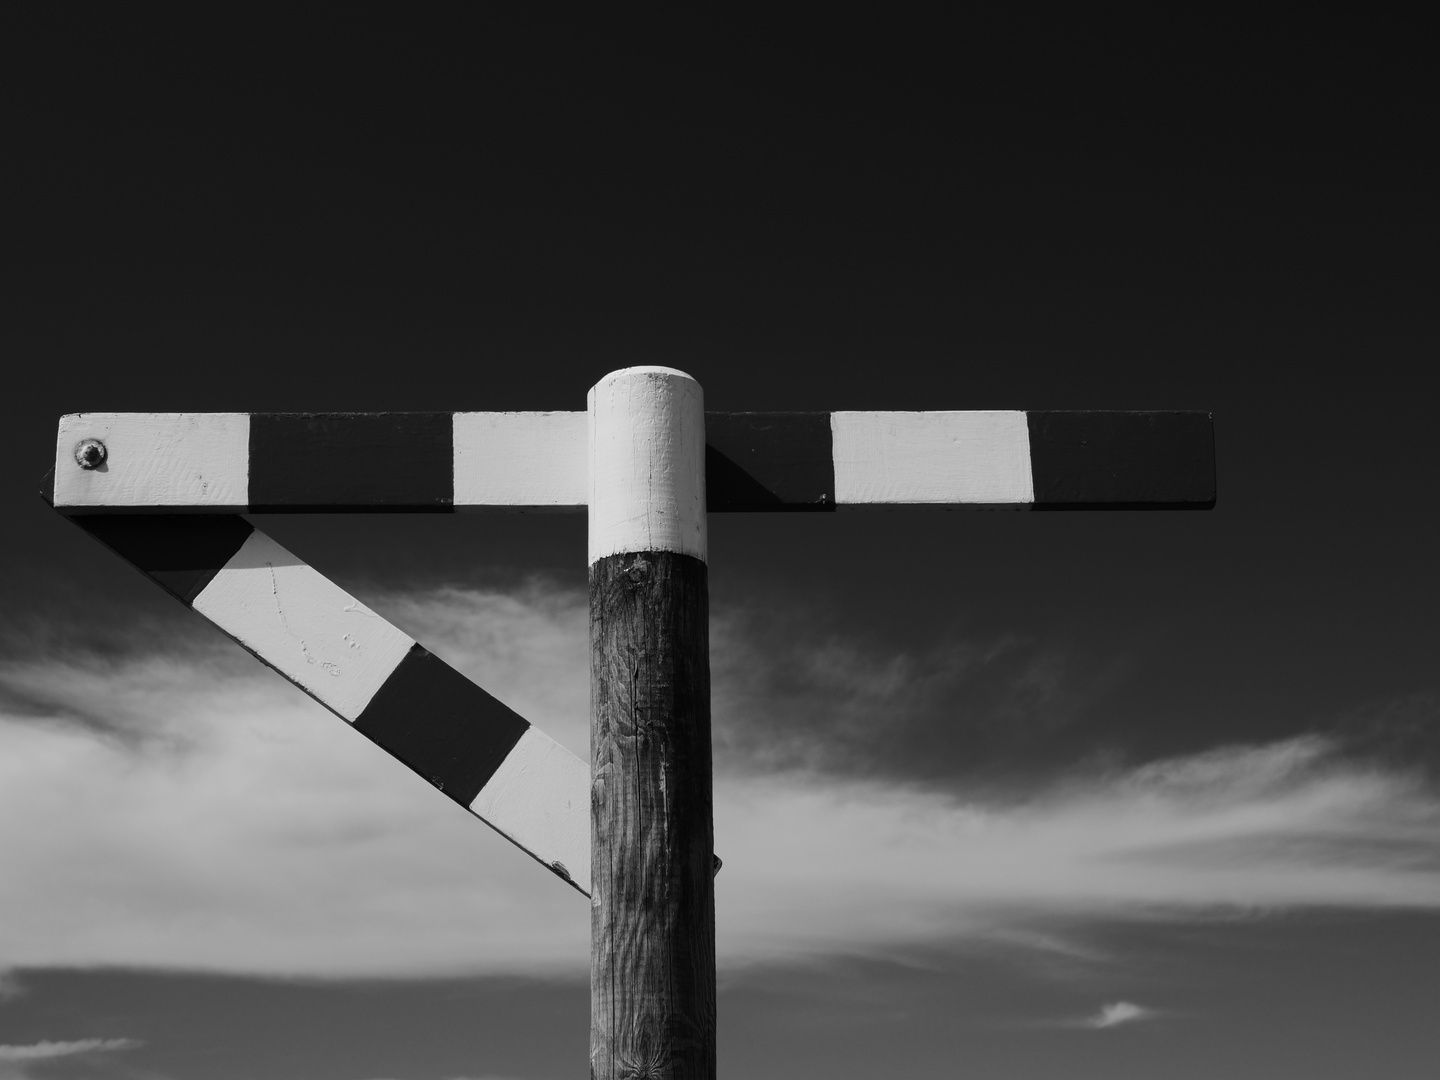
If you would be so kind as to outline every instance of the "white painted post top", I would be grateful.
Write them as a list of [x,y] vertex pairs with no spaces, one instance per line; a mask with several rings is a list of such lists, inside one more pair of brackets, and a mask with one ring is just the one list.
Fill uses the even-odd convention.
[[704,561],[708,558],[705,475],[705,422],[703,392],[697,381],[684,372],[664,367],[635,367],[609,373],[588,394],[590,461],[588,513],[590,565],[612,554],[647,551],[667,551],[690,555]]

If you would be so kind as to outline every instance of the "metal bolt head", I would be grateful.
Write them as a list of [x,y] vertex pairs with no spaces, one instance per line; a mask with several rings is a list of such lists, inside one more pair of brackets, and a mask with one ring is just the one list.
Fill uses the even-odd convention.
[[105,462],[108,455],[105,445],[97,439],[84,439],[77,444],[74,451],[75,462],[82,468],[88,470],[97,468]]

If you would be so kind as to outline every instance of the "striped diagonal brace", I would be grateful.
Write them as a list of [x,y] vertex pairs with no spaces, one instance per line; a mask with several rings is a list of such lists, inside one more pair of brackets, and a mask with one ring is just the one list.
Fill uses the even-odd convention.
[[587,896],[590,892],[589,766],[581,760],[241,517],[228,514],[88,514],[71,520],[280,674]]

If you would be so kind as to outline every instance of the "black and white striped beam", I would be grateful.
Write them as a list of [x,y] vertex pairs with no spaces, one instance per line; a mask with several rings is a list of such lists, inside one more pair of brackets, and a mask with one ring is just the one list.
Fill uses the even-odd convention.
[[74,517],[76,523],[279,673],[586,895],[590,893],[590,781],[588,765],[239,516],[227,514],[97,514]]
[[[61,418],[56,444],[54,505],[65,513],[153,510],[236,512],[360,511],[583,510],[590,495],[590,418],[586,412],[458,413],[212,414],[80,413]],[[705,413],[707,511],[817,511],[889,507],[1083,509],[1209,509],[1215,502],[1213,422],[1206,412],[943,411],[945,412]]]

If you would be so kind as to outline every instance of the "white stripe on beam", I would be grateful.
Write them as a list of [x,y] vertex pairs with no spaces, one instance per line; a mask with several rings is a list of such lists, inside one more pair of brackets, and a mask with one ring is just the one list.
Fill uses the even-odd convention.
[[[84,413],[62,416],[57,431],[53,502],[57,509],[142,507],[235,512],[248,509],[250,417],[247,413],[180,414],[172,413]],[[585,506],[588,492],[587,413],[578,411],[453,414],[454,507],[577,510]],[[88,438],[104,444],[108,457],[98,468],[81,468],[75,460],[76,449]]]
[[457,509],[494,507],[578,509],[586,505],[588,481],[587,414],[583,412],[454,413],[454,504]]
[[414,644],[413,640],[257,529],[194,600],[192,607],[265,662],[352,724]]
[[971,504],[1000,506],[1032,504],[1034,497],[1027,416],[1021,411],[858,412],[831,413],[836,505],[899,504]]
[[[54,505],[58,508],[107,507],[182,507],[216,511],[245,510],[248,500],[249,415],[244,413],[83,413],[63,415],[58,425],[54,481]],[[75,455],[78,446],[90,438],[105,444],[107,459],[94,469],[77,467]]]
[[469,806],[471,810],[503,835],[588,894],[591,888],[590,831],[590,770],[588,764],[531,725]]

